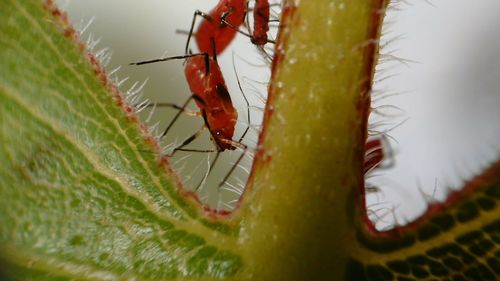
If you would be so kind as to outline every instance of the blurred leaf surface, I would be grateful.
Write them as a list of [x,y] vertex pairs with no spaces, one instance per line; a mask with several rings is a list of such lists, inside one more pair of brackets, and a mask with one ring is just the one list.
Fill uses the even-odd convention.
[[[103,83],[104,76],[82,54],[78,45],[62,35],[72,36],[72,30],[61,18],[53,17],[40,1],[7,1],[1,4],[0,49],[0,158],[2,165],[0,172],[0,247],[7,274],[21,279],[52,280],[56,276],[63,278],[100,279],[115,276],[138,276],[144,279],[175,277],[218,277],[231,276],[241,265],[241,258],[227,248],[233,239],[231,228],[211,223],[200,217],[194,206],[185,200],[166,177],[165,168],[158,163],[134,116],[126,114],[119,104],[119,96],[112,96],[112,87]],[[211,236],[201,237],[208,231],[217,233]]]

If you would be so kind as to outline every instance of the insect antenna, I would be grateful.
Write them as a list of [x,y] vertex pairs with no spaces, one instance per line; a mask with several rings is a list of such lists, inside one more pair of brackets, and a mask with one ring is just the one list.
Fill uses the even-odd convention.
[[193,98],[193,95],[191,95],[186,101],[176,114],[164,131],[160,136],[160,140],[164,138],[167,134],[173,125],[184,111],[185,111],[185,109],[189,103]]

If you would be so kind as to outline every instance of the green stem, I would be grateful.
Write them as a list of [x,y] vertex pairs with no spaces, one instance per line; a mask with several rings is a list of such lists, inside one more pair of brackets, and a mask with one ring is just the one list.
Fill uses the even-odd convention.
[[289,280],[319,280],[328,276],[339,276],[343,274],[347,258],[348,240],[353,238],[353,218],[349,214],[353,208],[352,193],[363,188],[362,159],[366,135],[366,120],[369,108],[369,96],[381,19],[384,13],[385,1],[341,1],[323,0],[319,1],[288,1],[284,9],[283,26],[277,49],[279,55],[276,60],[264,124],[265,128],[260,139],[261,145],[257,154],[253,175],[241,210],[242,226],[240,234],[243,245],[241,250],[250,266],[245,277],[255,280]]

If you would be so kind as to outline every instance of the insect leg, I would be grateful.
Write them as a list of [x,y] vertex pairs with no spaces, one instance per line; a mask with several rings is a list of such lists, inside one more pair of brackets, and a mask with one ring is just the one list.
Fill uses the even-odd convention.
[[232,140],[223,140],[226,142],[230,143],[235,147],[242,149],[243,151],[242,153],[226,175],[223,179],[219,184],[218,186],[219,188],[223,186],[224,184],[228,179],[234,171],[241,161],[246,153],[247,149],[248,149],[247,145],[246,145],[242,143],[236,142]]
[[196,21],[196,17],[199,16],[200,16],[211,22],[213,22],[213,18],[208,14],[205,13],[198,10],[197,9],[194,13],[190,29],[188,34],[188,38],[186,42],[185,50],[185,54],[188,54],[189,49],[189,45],[191,38],[193,34],[194,26]]
[[176,114],[170,123],[164,131],[160,137],[161,140],[168,132],[171,128],[175,122],[179,117],[182,112],[184,112],[186,107],[193,98],[192,94],[186,101],[180,109]]
[[181,144],[174,148],[174,149],[171,153],[166,156],[171,157],[175,154],[176,151],[188,151],[182,148],[188,145],[192,142],[202,133],[205,128],[205,126],[202,126],[200,129],[191,136],[184,140]]
[[165,103],[150,103],[145,106],[146,108],[153,107],[169,107],[174,109],[179,110],[183,113],[189,116],[200,116],[200,113],[198,112],[185,109],[185,107],[183,104],[182,106],[174,103],[169,103],[163,102]]
[[216,163],[220,155],[220,151],[217,151],[214,159],[210,165],[208,170],[207,172],[199,183],[195,189],[195,191],[198,191],[200,188],[203,182],[205,182]]
[[237,83],[240,91],[244,99],[247,106],[247,117],[248,125],[244,132],[240,138],[238,142],[242,143],[241,142],[248,132],[250,127],[251,122],[250,115],[250,105],[248,100],[242,89],[238,74],[236,70],[234,57],[235,55],[233,51],[233,54],[232,59],[233,69],[237,79]]

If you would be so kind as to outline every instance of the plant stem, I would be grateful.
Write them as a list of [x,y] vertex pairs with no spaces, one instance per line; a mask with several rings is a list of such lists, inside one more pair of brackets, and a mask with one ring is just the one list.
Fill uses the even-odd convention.
[[[314,1],[287,1],[281,23],[284,27],[280,36],[264,123],[265,128],[260,137],[260,145],[251,179],[242,208],[236,215],[244,218],[240,234],[243,247],[242,251],[250,263],[247,278],[257,280],[318,280],[342,275],[348,255],[348,241],[353,238],[353,201],[352,194],[363,189],[362,167],[370,91],[379,32],[386,2],[381,0],[371,1],[318,0]],[[359,204],[360,209],[364,209],[364,204]]]

